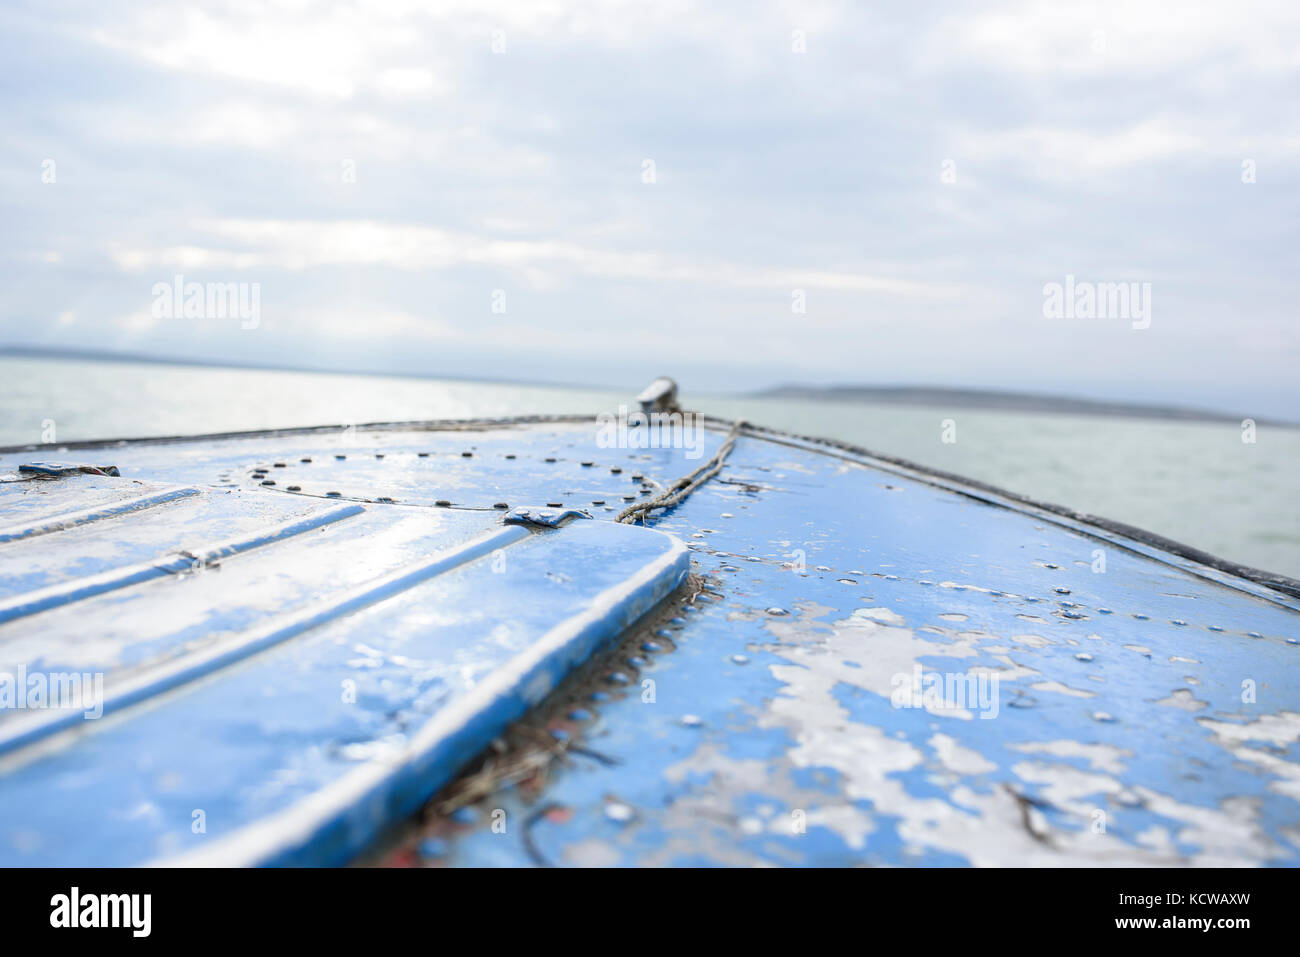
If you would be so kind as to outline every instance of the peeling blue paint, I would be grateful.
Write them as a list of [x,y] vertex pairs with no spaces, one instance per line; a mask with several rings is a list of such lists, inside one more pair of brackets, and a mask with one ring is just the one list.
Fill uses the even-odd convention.
[[[560,744],[590,745],[616,764],[581,757],[555,770],[536,804],[508,789],[487,797],[439,847],[438,863],[486,865],[618,865],[1300,864],[1300,624],[1295,598],[1078,520],[801,440],[742,435],[720,475],[645,529],[612,524],[632,472],[664,486],[696,466],[678,449],[600,449],[591,423],[541,423],[507,429],[358,431],[301,433],[114,448],[122,479],[86,476],[0,486],[0,507],[13,500],[29,523],[74,507],[56,491],[104,492],[113,481],[202,488],[187,502],[49,533],[35,569],[14,558],[32,543],[6,542],[0,550],[0,596],[111,571],[185,545],[149,513],[186,508],[213,528],[267,528],[323,508],[331,491],[362,511],[345,521],[222,560],[212,570],[145,581],[0,624],[0,668],[94,668],[123,683],[286,617],[307,625],[206,679],[179,684],[156,707],[132,707],[41,754],[16,746],[0,765],[0,862],[131,863],[168,855],[262,863],[335,862],[356,853],[558,683],[576,661],[608,643],[686,574],[685,556],[605,616],[602,596],[683,541],[712,594],[675,607],[601,672],[625,674],[564,706],[588,712]],[[584,607],[601,623],[574,635],[576,657],[550,662],[463,725],[468,733],[420,740],[422,727]],[[387,579],[493,529],[522,536],[374,600],[313,617],[312,604]],[[499,503],[524,501],[560,517],[585,511],[596,519],[555,527],[503,524]],[[910,694],[916,669],[960,687],[997,686],[987,701]],[[31,716],[0,713],[0,740]],[[310,813],[308,797],[334,793],[327,813]],[[206,810],[207,833],[191,832],[193,809]],[[567,809],[524,827],[546,803]],[[355,683],[356,702],[337,701],[343,681]]]

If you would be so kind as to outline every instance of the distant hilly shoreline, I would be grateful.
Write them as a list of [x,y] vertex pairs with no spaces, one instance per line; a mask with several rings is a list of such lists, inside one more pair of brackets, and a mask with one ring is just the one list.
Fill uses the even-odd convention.
[[[1241,422],[1246,416],[1200,409],[1152,404],[1089,399],[1044,394],[1007,392],[975,389],[914,386],[815,386],[787,384],[749,394],[755,398],[788,398],[849,403],[890,404],[941,408],[1030,413],[1049,413],[1209,422]],[[1259,424],[1300,429],[1300,423],[1251,416]]]
[[[886,386],[785,384],[759,391],[739,394],[746,398],[807,400],[1031,413],[1053,413],[1239,424],[1246,416],[1201,409],[1155,404],[1098,400],[1055,395],[974,389],[918,386]],[[171,357],[137,353],[0,344],[0,357],[79,360],[312,373],[330,375],[365,375],[412,379],[436,379],[473,382],[492,382],[543,387],[610,390],[616,387],[535,380],[432,373],[426,375],[380,370],[334,368],[283,363],[256,363]],[[1300,429],[1300,422],[1251,415],[1257,424]]]

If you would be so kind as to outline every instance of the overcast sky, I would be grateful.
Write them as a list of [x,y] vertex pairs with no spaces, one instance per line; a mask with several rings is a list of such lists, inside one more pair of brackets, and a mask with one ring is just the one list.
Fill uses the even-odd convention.
[[[237,2],[135,3],[4,0],[0,23],[0,342],[225,360],[636,386],[665,371],[694,391],[755,388],[783,381],[974,386],[1179,402],[1265,415],[1300,415],[1300,236],[1300,4],[1242,2],[937,3]],[[186,281],[259,283],[260,322],[155,317],[153,287],[180,274]],[[1150,283],[1149,328],[1125,318],[1046,318],[1044,285],[1077,281]]]

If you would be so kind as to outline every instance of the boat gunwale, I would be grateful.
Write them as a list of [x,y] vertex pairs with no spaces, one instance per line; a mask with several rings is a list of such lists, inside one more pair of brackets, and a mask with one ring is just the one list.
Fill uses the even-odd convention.
[[[1289,599],[1300,599],[1300,579],[1236,562],[1140,527],[1038,499],[975,479],[876,451],[845,441],[763,426],[745,420],[741,432],[815,451],[833,450],[871,460],[865,464],[881,467],[887,465],[906,470],[911,478],[996,506],[1026,512],[1030,510],[1064,518],[1169,554],[1265,588]],[[0,456],[33,451],[110,449],[134,446],[334,434],[350,429],[356,431],[457,431],[555,424],[593,423],[593,415],[576,413],[339,424],[182,435],[154,436],[0,446]],[[736,420],[700,413],[704,425],[720,431],[734,428]],[[1002,502],[971,494],[967,489],[998,497]],[[1188,574],[1197,574],[1197,569],[1173,565]],[[1250,592],[1257,597],[1276,601],[1272,596]],[[1135,550],[1156,561],[1158,557],[1141,550]],[[1211,579],[1230,588],[1232,583]],[[1300,610],[1288,604],[1277,602],[1292,610]]]

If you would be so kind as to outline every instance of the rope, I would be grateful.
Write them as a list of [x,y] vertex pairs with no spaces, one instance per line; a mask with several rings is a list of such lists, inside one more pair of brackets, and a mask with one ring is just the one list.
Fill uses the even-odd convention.
[[645,501],[634,504],[621,511],[615,519],[617,523],[634,524],[638,515],[643,526],[653,510],[671,508],[685,499],[697,488],[719,473],[736,440],[739,433],[744,424],[743,420],[736,420],[729,434],[712,457],[693,472],[670,483],[663,493]]

